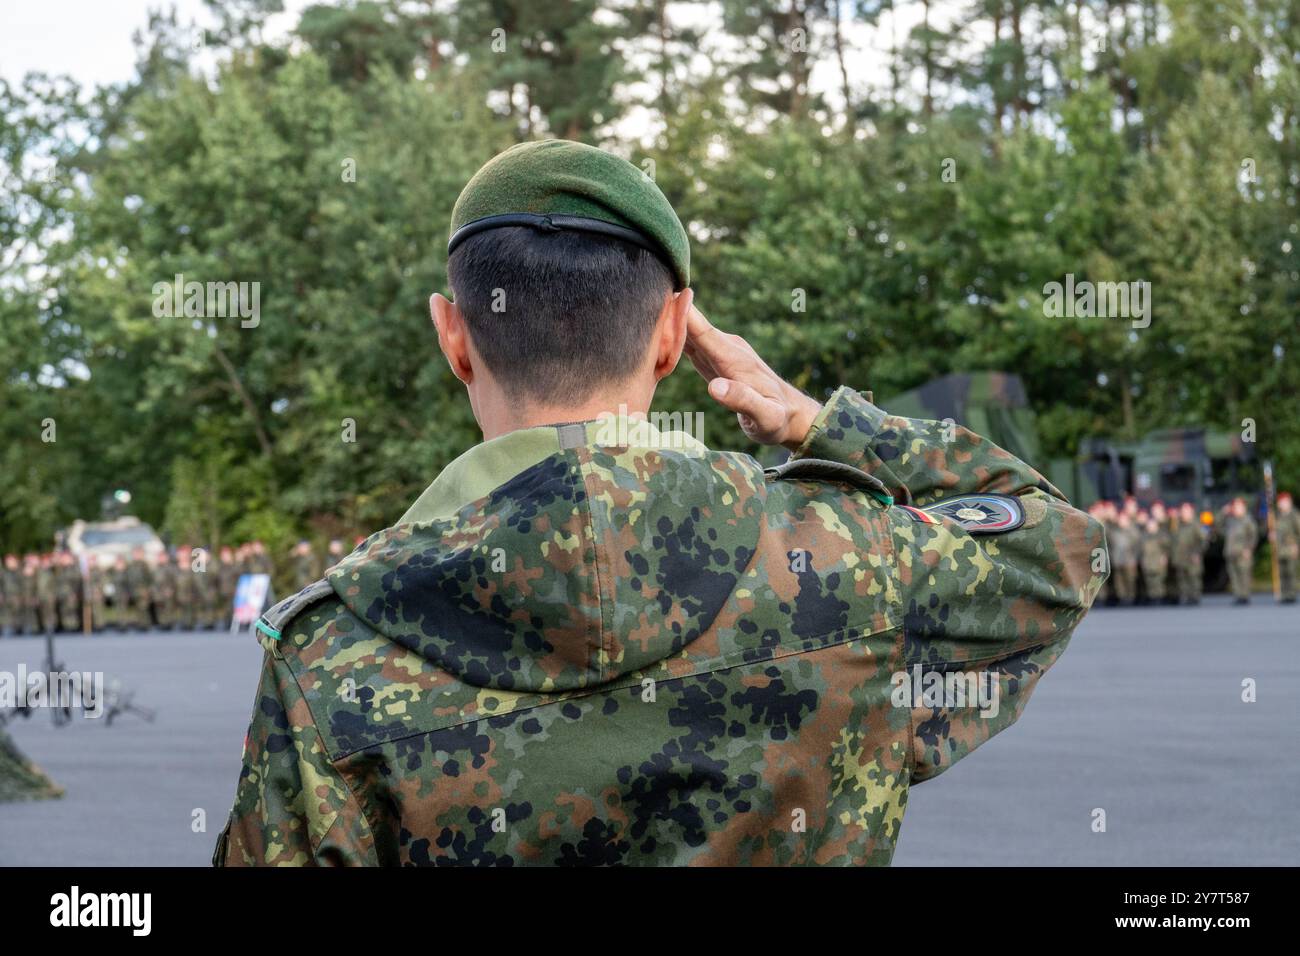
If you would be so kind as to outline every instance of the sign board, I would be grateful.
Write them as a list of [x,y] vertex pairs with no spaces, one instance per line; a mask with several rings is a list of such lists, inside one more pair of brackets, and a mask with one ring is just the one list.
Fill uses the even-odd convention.
[[232,630],[241,626],[251,626],[261,614],[266,604],[270,589],[270,576],[266,574],[244,574],[239,577],[232,609]]

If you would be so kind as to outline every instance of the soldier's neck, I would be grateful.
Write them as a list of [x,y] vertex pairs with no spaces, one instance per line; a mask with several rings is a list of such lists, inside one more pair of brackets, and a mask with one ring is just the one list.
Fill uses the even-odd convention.
[[475,410],[485,442],[517,430],[564,423],[596,420],[607,415],[646,416],[653,393],[641,395],[628,392],[595,396],[581,403],[561,405],[520,404],[507,401],[490,402]]

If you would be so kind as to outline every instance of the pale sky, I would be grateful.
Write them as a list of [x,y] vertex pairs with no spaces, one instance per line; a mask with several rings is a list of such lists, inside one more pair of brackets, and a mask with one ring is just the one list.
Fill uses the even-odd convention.
[[[15,83],[30,70],[69,75],[84,84],[100,84],[125,81],[132,76],[135,62],[132,34],[146,26],[149,8],[176,8],[182,23],[194,21],[209,24],[213,22],[201,0],[0,0],[0,77]],[[310,0],[285,0],[288,13],[272,19],[272,36],[297,23],[297,12],[310,5]]]
[[[86,85],[120,82],[131,78],[136,58],[131,35],[146,26],[149,7],[176,7],[182,22],[212,22],[202,0],[0,0],[0,77],[15,83],[30,70],[69,75]],[[885,17],[879,29],[857,28],[847,32],[853,50],[848,67],[855,84],[860,81],[881,85],[885,80],[885,54],[890,44],[890,21]],[[297,22],[298,14],[314,0],[285,0],[286,13],[272,19],[266,34],[270,38],[281,36]],[[920,17],[920,3],[909,3],[900,8],[896,33],[900,43]],[[813,83],[820,88],[838,88],[837,67],[831,62],[818,63]],[[945,23],[960,5],[956,0],[941,0],[933,5],[944,12],[934,15]],[[688,14],[710,16],[697,8],[683,7],[677,15]]]

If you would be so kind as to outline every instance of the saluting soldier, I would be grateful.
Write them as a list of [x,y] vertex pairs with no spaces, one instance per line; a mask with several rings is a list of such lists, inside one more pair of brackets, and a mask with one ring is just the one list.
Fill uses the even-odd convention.
[[1252,591],[1254,550],[1258,540],[1258,526],[1249,513],[1245,500],[1238,496],[1230,503],[1224,527],[1224,555],[1227,565],[1235,604],[1242,605],[1249,603]]
[[[543,864],[886,864],[892,859],[910,786],[933,777],[1018,718],[1033,687],[1062,652],[1102,583],[1103,530],[1026,463],[965,428],[890,415],[866,394],[844,386],[820,404],[777,376],[744,340],[716,329],[691,304],[688,236],[666,198],[638,167],[587,145],[551,140],[512,147],[479,171],[455,205],[448,272],[456,302],[435,295],[432,308],[442,352],[466,387],[485,440],[443,470],[395,526],[376,533],[321,580],[269,610],[256,624],[266,655],[231,815],[213,856],[217,864],[500,865]],[[750,439],[791,451],[789,463],[768,470],[748,455],[711,450],[695,436],[644,420],[657,386],[684,352]],[[996,716],[964,698],[923,701],[899,685],[912,670],[968,673],[999,697]]]
[[1179,599],[1184,603],[1194,605],[1199,603],[1202,595],[1204,575],[1203,557],[1207,545],[1208,531],[1199,520],[1195,507],[1189,502],[1181,505],[1178,514],[1178,524],[1174,535],[1173,552]]
[[1292,496],[1289,492],[1282,492],[1277,499],[1277,509],[1274,532],[1274,544],[1277,549],[1281,592],[1283,603],[1295,603],[1297,599],[1297,568],[1300,563],[1300,513],[1294,507]]

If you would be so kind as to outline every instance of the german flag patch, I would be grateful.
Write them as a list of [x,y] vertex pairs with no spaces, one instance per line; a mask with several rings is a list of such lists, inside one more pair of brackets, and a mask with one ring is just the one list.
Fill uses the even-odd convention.
[[923,510],[912,506],[904,505],[898,505],[908,513],[914,521],[930,524],[938,524],[939,522],[928,514]]

